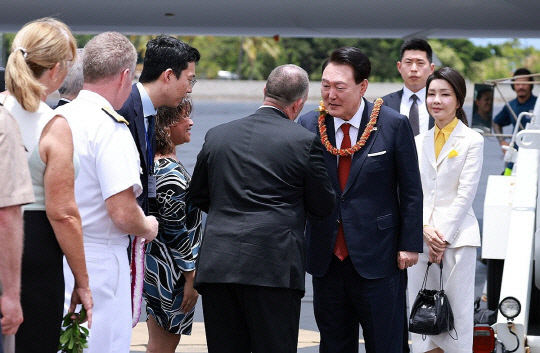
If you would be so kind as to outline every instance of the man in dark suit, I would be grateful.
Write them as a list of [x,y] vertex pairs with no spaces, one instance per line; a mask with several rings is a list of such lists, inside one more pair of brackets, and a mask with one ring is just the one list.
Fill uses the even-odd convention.
[[[426,82],[429,75],[433,73],[435,64],[431,61],[433,55],[431,46],[424,39],[412,38],[407,40],[401,45],[400,52],[400,61],[397,62],[397,68],[404,82],[404,87],[400,90],[389,94],[383,97],[384,104],[408,117],[412,127],[414,136],[427,131],[434,126],[434,119],[430,116],[425,103],[426,95]],[[408,315],[405,311],[404,320],[404,331],[403,335],[404,341],[404,353],[410,352],[408,341]],[[405,291],[407,286],[407,271],[403,269],[403,274],[402,283]]]
[[187,94],[191,92],[195,82],[195,65],[200,59],[200,54],[196,49],[173,37],[165,35],[161,35],[147,43],[143,69],[139,79],[139,83],[133,84],[130,96],[118,112],[129,122],[129,128],[139,152],[141,164],[141,180],[143,187],[143,192],[138,198],[139,205],[143,208],[144,212],[148,215],[148,198],[155,198],[155,177],[153,173],[154,148],[155,142],[154,130],[155,114],[160,106],[175,107],[179,105]]
[[433,73],[435,64],[432,61],[432,48],[424,39],[412,38],[403,43],[400,50],[400,61],[397,62],[397,68],[404,82],[404,88],[398,91],[389,94],[383,97],[384,104],[409,118],[415,136],[428,130],[434,126],[434,120],[429,114],[425,104],[426,92],[425,87],[428,76]]
[[283,65],[270,72],[264,91],[264,104],[251,116],[209,129],[203,147],[198,156],[190,186],[189,195],[195,204],[209,214],[197,265],[195,284],[201,294],[209,353],[279,352],[284,353],[297,351],[300,305],[305,289],[304,231],[306,218],[319,219],[330,214],[334,206],[334,193],[325,168],[320,138],[294,123],[307,98],[309,81],[306,71],[294,65]]
[[336,196],[336,206],[331,215],[317,223],[309,222],[306,228],[307,252],[307,271],[313,275],[314,303],[315,318],[321,335],[320,352],[358,352],[359,324],[362,325],[366,352],[401,352],[405,303],[400,271],[415,264],[422,249],[422,191],[415,145],[412,130],[406,117],[387,107],[372,104],[364,99],[371,67],[369,58],[354,46],[336,49],[323,66],[321,94],[323,104],[318,111],[301,116],[298,122],[309,130],[319,135],[325,146],[324,159]]

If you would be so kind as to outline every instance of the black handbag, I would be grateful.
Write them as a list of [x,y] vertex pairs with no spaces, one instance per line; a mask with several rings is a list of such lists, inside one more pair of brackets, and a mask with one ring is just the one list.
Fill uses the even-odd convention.
[[428,262],[423,284],[411,308],[411,312],[409,320],[409,331],[415,333],[423,335],[437,335],[448,331],[451,337],[450,331],[454,330],[457,338],[457,333],[454,326],[454,318],[450,303],[444,291],[442,275],[443,265],[441,260],[440,267],[440,290],[430,290],[426,288],[428,273],[431,262]]

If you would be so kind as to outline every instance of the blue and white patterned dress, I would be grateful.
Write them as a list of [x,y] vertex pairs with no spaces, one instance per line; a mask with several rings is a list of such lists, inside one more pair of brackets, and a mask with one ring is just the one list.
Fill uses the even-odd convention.
[[183,297],[185,277],[181,274],[185,271],[191,271],[195,269],[195,263],[198,255],[201,237],[201,210],[190,204],[186,204],[185,198],[191,178],[181,163],[171,158],[163,158],[155,161],[155,170],[157,181],[156,197],[155,202],[150,202],[150,214],[155,216],[159,223],[159,229],[157,237],[147,245],[146,249],[143,294],[147,304],[147,314],[153,316],[158,324],[170,333],[191,335],[194,310],[184,315],[180,309]]

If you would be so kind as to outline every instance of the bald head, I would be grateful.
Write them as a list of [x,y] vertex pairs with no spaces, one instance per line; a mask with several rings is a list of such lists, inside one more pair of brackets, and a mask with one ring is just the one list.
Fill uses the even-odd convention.
[[309,86],[309,80],[307,72],[298,66],[291,64],[277,66],[270,74],[267,80],[265,91],[265,101],[269,100],[281,106],[288,106],[292,104],[300,98],[307,98]]

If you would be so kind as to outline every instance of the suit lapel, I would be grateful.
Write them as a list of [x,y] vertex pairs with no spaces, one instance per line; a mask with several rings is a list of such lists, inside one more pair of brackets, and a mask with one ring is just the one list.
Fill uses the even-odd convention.
[[437,160],[437,166],[440,166],[441,162],[447,158],[450,151],[454,149],[459,145],[462,135],[464,124],[459,120],[458,123],[450,135],[448,139],[444,145],[441,151]]
[[146,134],[143,109],[140,94],[136,85],[133,85],[132,92],[133,106],[135,117],[134,121],[139,145],[144,159],[145,166],[148,166],[147,155]]
[[386,105],[400,113],[400,109],[401,101],[403,93],[403,89],[402,89],[398,91],[397,91],[393,94],[391,94]]
[[[334,186],[335,190],[341,190],[339,183],[337,172],[337,157],[329,152],[323,147],[324,152],[323,154],[330,178]],[[335,146],[336,142],[334,121],[333,117],[328,114],[326,116],[325,122],[327,129],[327,133],[328,139],[332,146]],[[319,135],[318,127],[317,123],[317,132]]]
[[435,170],[437,165],[436,162],[435,154],[434,141],[434,129],[430,129],[425,135],[423,143],[423,149],[422,153],[424,153],[424,158],[428,158],[427,159],[431,165]]
[[[349,175],[345,189],[343,192],[344,195],[348,190],[359,173],[372,146],[377,137],[380,130],[379,120],[376,125],[377,129],[371,132],[371,134],[366,143],[360,150],[353,155],[351,167]],[[363,111],[360,127],[358,134],[357,141],[359,140],[366,126],[369,121],[369,117],[371,113],[373,108],[373,104],[364,99],[365,104],[364,113]]]

